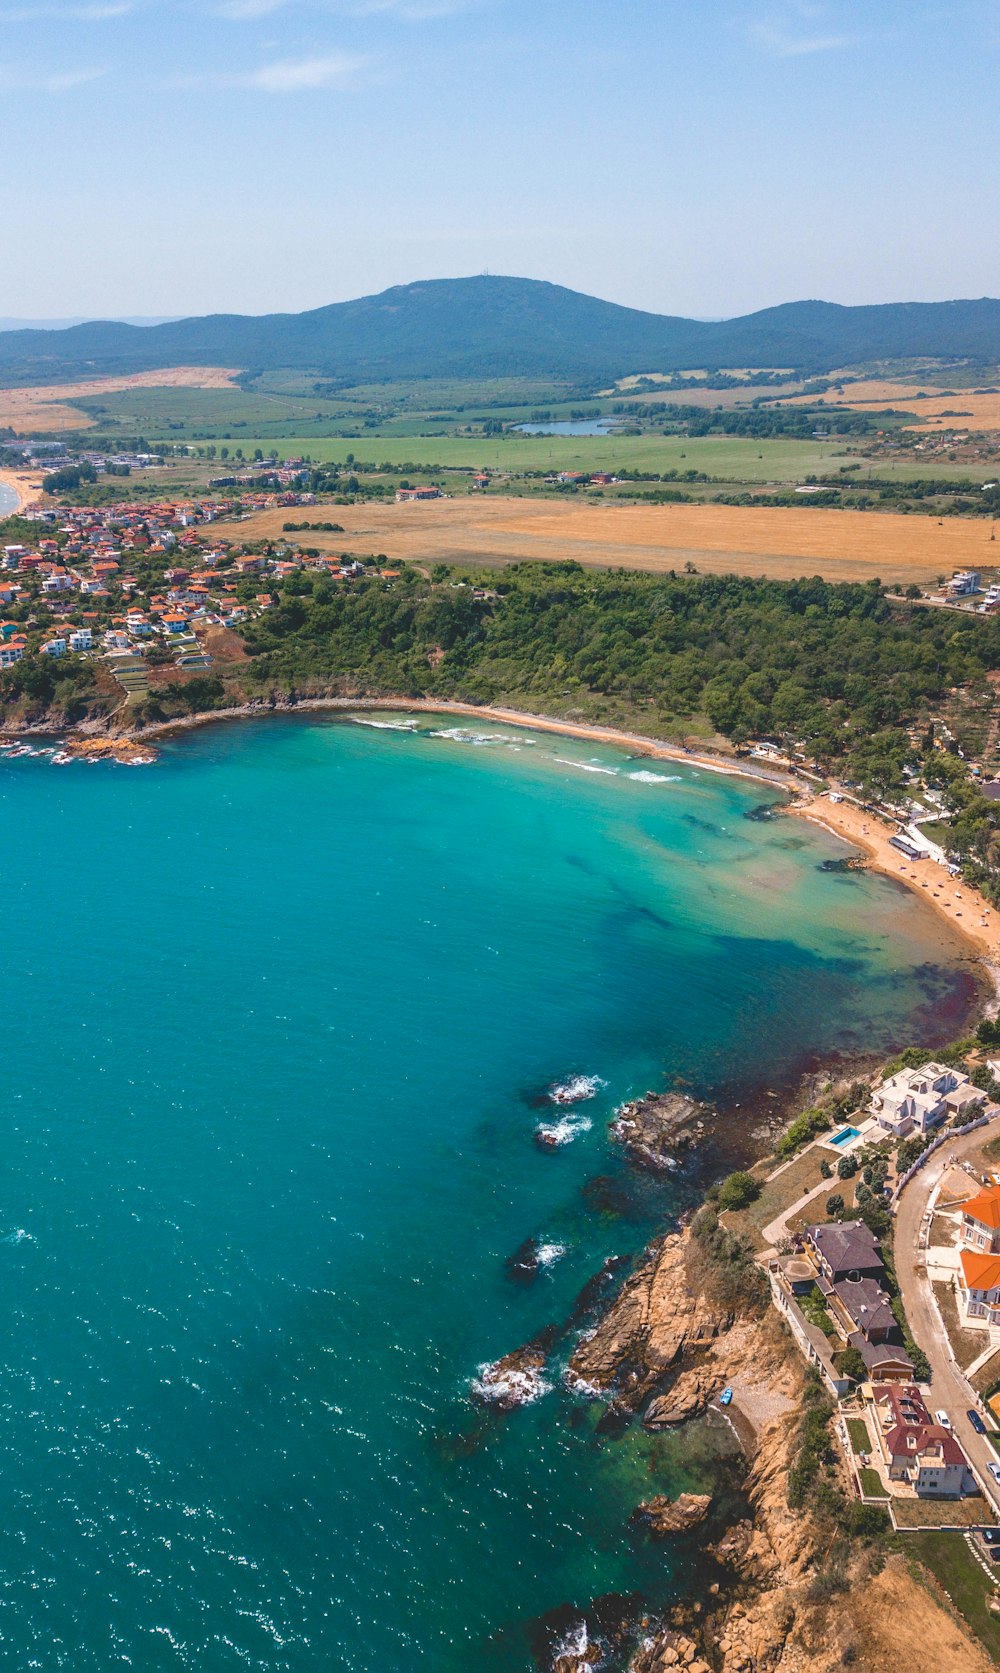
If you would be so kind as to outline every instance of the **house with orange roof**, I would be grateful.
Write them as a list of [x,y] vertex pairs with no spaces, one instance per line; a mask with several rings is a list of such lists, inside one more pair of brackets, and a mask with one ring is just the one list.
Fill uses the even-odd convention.
[[967,1249],[962,1249],[959,1258],[958,1279],[965,1317],[970,1321],[980,1321],[991,1327],[1000,1327],[1000,1255]]
[[963,1206],[961,1236],[966,1249],[1000,1256],[1000,1186],[994,1184],[980,1192]]

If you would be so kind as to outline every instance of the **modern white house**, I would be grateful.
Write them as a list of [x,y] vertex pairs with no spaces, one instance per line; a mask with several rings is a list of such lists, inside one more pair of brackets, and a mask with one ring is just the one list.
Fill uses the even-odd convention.
[[80,628],[73,631],[69,636],[68,644],[70,651],[79,653],[91,650],[93,645],[92,632],[91,628]]
[[1000,1186],[992,1185],[981,1191],[962,1206],[961,1247],[956,1278],[962,1313],[969,1323],[1000,1329]]
[[956,571],[947,587],[950,596],[968,596],[979,592],[980,578],[979,572],[971,571]]
[[929,1062],[916,1069],[901,1070],[884,1082],[872,1095],[871,1110],[881,1129],[903,1138],[913,1132],[928,1133],[952,1115],[970,1113],[986,1100],[986,1093],[973,1086],[965,1074],[941,1064]]

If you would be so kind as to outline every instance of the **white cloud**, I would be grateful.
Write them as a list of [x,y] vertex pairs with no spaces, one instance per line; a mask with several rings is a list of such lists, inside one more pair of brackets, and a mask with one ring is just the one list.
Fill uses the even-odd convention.
[[103,21],[126,15],[134,9],[133,0],[94,0],[91,4],[66,5],[48,4],[0,9],[0,22],[15,23],[60,19],[68,21]]
[[108,72],[103,68],[79,69],[45,75],[29,70],[21,70],[13,66],[0,65],[0,89],[13,92],[40,92],[54,94],[70,91],[98,79]]
[[191,88],[231,88],[275,94],[283,94],[346,87],[356,84],[370,61],[362,56],[346,53],[331,53],[304,58],[276,60],[244,72],[213,72],[184,79],[179,85]]
[[803,56],[832,51],[843,50],[858,44],[858,36],[848,34],[814,34],[802,36],[795,35],[780,27],[764,23],[755,23],[750,26],[750,34],[772,54],[784,58]]
[[270,14],[280,9],[287,4],[287,0],[224,0],[219,9],[220,15],[233,21],[253,20]]
[[[319,9],[345,16],[358,18],[383,16],[409,22],[418,22],[449,17],[469,9],[480,0],[314,0]],[[294,0],[220,0],[217,13],[232,22],[253,21],[287,8]]]

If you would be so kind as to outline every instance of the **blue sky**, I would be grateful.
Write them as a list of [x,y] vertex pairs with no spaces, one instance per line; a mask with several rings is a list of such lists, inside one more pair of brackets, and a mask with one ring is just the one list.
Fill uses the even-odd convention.
[[719,317],[807,295],[848,302],[999,294],[1000,8],[991,0],[562,0],[0,0],[0,212],[7,235],[0,275],[0,315],[42,316],[298,310],[421,278],[492,270],[544,278],[654,311]]

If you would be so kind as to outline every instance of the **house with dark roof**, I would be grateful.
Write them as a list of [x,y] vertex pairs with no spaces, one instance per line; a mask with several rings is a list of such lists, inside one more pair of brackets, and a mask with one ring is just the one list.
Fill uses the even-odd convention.
[[846,1280],[872,1279],[878,1281],[884,1279],[884,1266],[876,1239],[862,1220],[816,1225],[806,1228],[803,1234],[805,1246],[820,1276],[826,1279],[831,1286]]
[[834,1285],[822,1277],[817,1280],[817,1286],[825,1298],[831,1314],[844,1335],[848,1345],[859,1352],[865,1364],[869,1382],[898,1382],[913,1383],[914,1365],[905,1349],[901,1331],[894,1314],[889,1296],[877,1279],[859,1276],[843,1279]]

